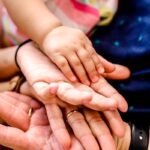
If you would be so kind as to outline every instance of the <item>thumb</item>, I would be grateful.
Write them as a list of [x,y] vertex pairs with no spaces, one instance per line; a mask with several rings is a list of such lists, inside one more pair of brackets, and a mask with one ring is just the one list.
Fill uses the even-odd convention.
[[115,65],[115,69],[110,73],[103,73],[102,76],[108,79],[115,80],[123,80],[129,78],[131,73],[129,69],[126,67],[122,65],[116,64]]
[[58,87],[58,84],[56,83],[51,83],[41,82],[37,82],[32,85],[32,86],[34,90],[33,92],[34,96],[40,100],[42,101],[40,102],[44,102],[45,105],[45,101],[47,103],[50,99],[52,97],[56,95]]
[[24,132],[16,128],[11,127],[2,125],[0,123],[0,144],[7,147],[14,149],[20,148],[24,148],[29,144],[25,142],[27,141],[25,138]]

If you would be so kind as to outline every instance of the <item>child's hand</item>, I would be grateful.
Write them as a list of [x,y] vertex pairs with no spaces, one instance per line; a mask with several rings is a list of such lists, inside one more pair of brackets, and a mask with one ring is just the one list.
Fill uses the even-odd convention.
[[63,26],[61,26],[56,28],[49,33],[47,35],[43,41],[43,50],[48,56],[59,68],[69,80],[73,81],[77,81],[77,77],[83,83],[87,85],[91,84],[90,83],[89,78],[92,82],[96,82],[99,78],[99,73],[103,73],[104,69],[101,63],[97,53],[95,51],[90,41],[85,34],[81,31],[77,29]]

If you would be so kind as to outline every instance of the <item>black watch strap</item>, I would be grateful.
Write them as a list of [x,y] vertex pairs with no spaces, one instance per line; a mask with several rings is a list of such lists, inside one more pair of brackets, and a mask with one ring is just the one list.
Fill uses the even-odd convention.
[[129,150],[146,150],[148,149],[149,137],[149,127],[147,126],[143,126],[143,127],[135,125],[136,124],[130,124],[131,128],[131,141]]

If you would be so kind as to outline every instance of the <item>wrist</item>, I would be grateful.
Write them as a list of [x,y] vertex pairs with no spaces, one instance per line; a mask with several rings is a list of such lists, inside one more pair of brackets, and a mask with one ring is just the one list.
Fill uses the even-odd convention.
[[45,44],[47,40],[51,34],[52,33],[54,33],[52,32],[62,27],[64,27],[61,23],[57,23],[59,24],[55,25],[55,27],[49,29],[43,37],[41,42],[40,42],[38,46],[39,46],[40,50],[44,52]]
[[55,20],[54,22],[53,20],[53,25],[51,22],[50,26],[49,26],[43,30],[43,36],[42,34],[41,39],[40,38],[38,42],[37,40],[37,43],[42,50],[44,41],[49,33],[55,29],[61,26],[62,26],[62,24],[59,20]]
[[22,47],[27,44],[33,41],[30,39],[29,39],[25,41],[20,44],[17,48],[15,52],[15,57],[14,55],[15,59],[15,63],[17,68],[20,69],[19,62],[18,64],[18,59],[17,59],[19,51],[21,51]]

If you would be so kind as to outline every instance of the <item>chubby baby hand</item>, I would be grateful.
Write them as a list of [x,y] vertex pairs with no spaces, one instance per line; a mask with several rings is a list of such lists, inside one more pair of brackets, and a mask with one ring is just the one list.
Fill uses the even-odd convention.
[[73,28],[64,26],[61,26],[54,29],[46,35],[43,41],[43,43],[42,48],[45,54],[51,59],[70,81],[74,82],[78,80],[78,79],[83,83],[89,86],[90,82],[90,81],[94,82],[98,81],[99,77],[99,73],[100,74],[104,72],[104,68],[99,59],[98,55],[92,45],[92,44],[88,38],[83,32],[78,29]]

